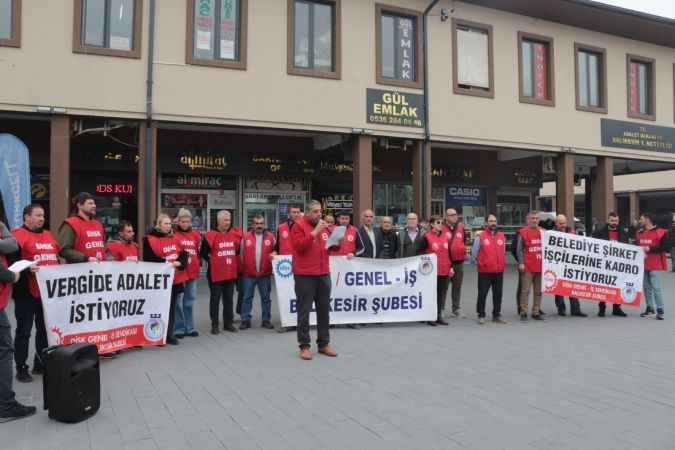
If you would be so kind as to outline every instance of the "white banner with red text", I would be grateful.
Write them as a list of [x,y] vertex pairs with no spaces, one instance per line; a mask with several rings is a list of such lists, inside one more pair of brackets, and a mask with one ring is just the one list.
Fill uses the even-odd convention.
[[133,262],[129,261],[73,264],[43,267],[36,273],[41,295],[49,345],[77,343],[97,344],[100,355],[135,346],[161,345],[165,343],[169,316],[170,300],[174,269],[171,265],[160,263]]
[[[330,296],[330,324],[429,321],[437,319],[436,289],[436,255],[430,254],[410,258],[392,259],[348,258],[344,256],[330,256],[330,267],[331,289]],[[297,312],[298,306],[292,269],[292,256],[275,256],[273,262],[274,276],[282,327],[297,326]],[[314,306],[310,315],[310,324],[317,324]]]
[[547,231],[544,235],[542,246],[543,263],[542,268],[542,293],[638,307],[643,296],[644,251],[640,247],[621,243],[554,231]]

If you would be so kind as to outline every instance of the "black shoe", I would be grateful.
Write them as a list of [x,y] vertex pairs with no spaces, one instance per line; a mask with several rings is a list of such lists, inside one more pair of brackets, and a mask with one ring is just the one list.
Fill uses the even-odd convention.
[[437,325],[441,325],[446,326],[450,324],[441,317],[439,317],[436,322]]
[[185,334],[181,333],[178,333],[174,334],[174,337],[178,339],[183,339],[185,336]]
[[427,321],[426,324],[431,326],[435,326],[433,327],[437,326],[437,323],[434,321]]
[[29,383],[33,381],[33,379],[29,372],[28,367],[29,366],[23,366],[17,370],[16,377],[17,381],[18,381],[22,383]]
[[179,343],[178,338],[177,340],[175,336],[173,337],[169,337],[166,339],[166,343],[170,345],[179,345]]
[[42,365],[34,363],[33,369],[32,370],[32,374],[36,375],[40,375],[44,374],[44,368]]
[[538,321],[542,321],[546,320],[540,315],[542,314],[538,314],[536,315],[532,315],[532,319]]
[[240,325],[239,326],[239,330],[243,330],[251,328],[251,324],[250,321],[242,321]]
[[547,315],[546,314],[543,310],[540,310],[539,314],[543,316]]
[[3,423],[33,415],[36,413],[36,407],[32,406],[26,406],[16,402],[6,409],[0,412],[0,423]]
[[626,317],[627,317],[627,314],[622,310],[620,305],[614,305],[612,313],[613,316]]
[[234,325],[230,323],[223,326],[223,331],[226,331],[234,333],[238,332],[238,330]]
[[266,320],[263,320],[261,326],[264,328],[272,330],[274,329],[274,327],[270,321]]
[[520,316],[520,321],[522,322],[526,322],[528,321],[528,317],[526,313],[521,313]]
[[650,317],[654,315],[655,313],[653,308],[649,306],[647,306],[644,312],[640,314],[640,317]]
[[589,316],[587,314],[582,312],[583,311],[577,311],[572,313],[571,312],[571,316],[578,317],[585,317]]
[[605,317],[606,313],[605,315],[605,311],[604,309],[600,309],[598,313],[598,317]]
[[[558,309],[558,315],[561,316],[566,316],[566,311],[563,309]],[[541,316],[541,313],[540,314]]]
[[211,333],[212,335],[216,335],[220,333],[219,326],[218,324],[213,324],[211,329]]
[[187,333],[187,335],[185,336],[192,337],[197,337],[199,336],[199,332],[195,330],[191,331],[193,332]]

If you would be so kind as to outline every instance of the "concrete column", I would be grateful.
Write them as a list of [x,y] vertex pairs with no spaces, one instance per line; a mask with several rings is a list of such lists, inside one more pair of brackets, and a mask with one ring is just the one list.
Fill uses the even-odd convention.
[[49,186],[50,206],[49,217],[51,229],[54,233],[58,230],[70,211],[70,118],[67,116],[53,116],[51,120],[50,147],[50,173]]
[[609,212],[614,210],[614,202],[615,200],[613,182],[613,162],[612,158],[606,157],[596,157],[597,165],[595,171],[595,175],[592,180],[592,215],[599,225],[605,223]]
[[371,136],[357,135],[354,140],[353,147],[353,200],[354,222],[356,225],[360,225],[360,215],[363,210],[373,208],[373,190],[372,167],[372,150],[373,140]]
[[574,154],[564,153],[566,154],[560,154],[557,158],[556,193],[556,213],[566,215],[570,221],[574,214]]
[[413,212],[417,213],[420,219],[426,218],[430,215],[431,209],[431,193],[432,187],[431,164],[431,146],[425,145],[423,141],[417,141],[413,149],[413,184]]
[[639,193],[636,191],[632,192],[629,192],[629,214],[630,226],[634,221],[638,221],[640,212],[639,209]]
[[[145,122],[139,125],[139,153],[138,176],[138,199],[137,236],[140,243],[146,230],[151,226],[157,214],[157,128],[153,126],[148,128]],[[148,148],[148,133],[150,133],[151,142]]]

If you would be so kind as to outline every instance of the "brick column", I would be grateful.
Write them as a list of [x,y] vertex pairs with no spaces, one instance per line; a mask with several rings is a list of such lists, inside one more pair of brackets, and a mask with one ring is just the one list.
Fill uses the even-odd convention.
[[353,197],[354,225],[360,225],[360,215],[362,211],[373,207],[373,190],[372,167],[372,151],[373,139],[369,136],[358,135],[354,137],[353,148]]
[[67,116],[53,116],[51,120],[50,147],[50,168],[49,191],[50,205],[49,218],[52,232],[57,232],[70,210],[70,118]]
[[570,222],[574,216],[574,154],[565,153],[561,154],[557,157],[556,192],[556,214],[565,214]]
[[[153,126],[148,128],[145,122],[139,125],[139,152],[138,175],[138,196],[137,239],[141,242],[145,232],[153,223],[158,211],[157,210],[157,128]],[[151,142],[148,149],[148,133],[150,133]]]

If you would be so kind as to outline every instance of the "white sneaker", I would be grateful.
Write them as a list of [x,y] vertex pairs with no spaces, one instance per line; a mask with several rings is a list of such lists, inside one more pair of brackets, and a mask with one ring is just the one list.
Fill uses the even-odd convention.
[[482,318],[478,318],[478,324],[481,325],[485,324],[485,319],[481,317]]
[[452,312],[451,315],[454,318],[461,318],[463,319],[468,317],[463,313],[461,309],[460,309],[455,312]]

